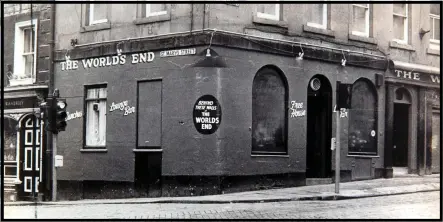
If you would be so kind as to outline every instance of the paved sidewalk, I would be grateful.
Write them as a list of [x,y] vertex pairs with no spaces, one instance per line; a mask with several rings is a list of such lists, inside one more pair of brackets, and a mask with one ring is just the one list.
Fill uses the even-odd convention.
[[[440,191],[440,175],[430,175],[428,176],[414,176],[386,179],[378,179],[352,182],[340,183],[340,194],[335,194],[335,184],[320,185],[297,187],[265,190],[242,192],[217,195],[186,197],[170,197],[148,198],[110,199],[90,199],[74,201],[40,202],[37,205],[76,205],[99,204],[127,204],[150,203],[255,203],[306,200],[336,200],[358,198],[393,195],[421,192]],[[36,205],[32,202],[5,202],[5,206]]]

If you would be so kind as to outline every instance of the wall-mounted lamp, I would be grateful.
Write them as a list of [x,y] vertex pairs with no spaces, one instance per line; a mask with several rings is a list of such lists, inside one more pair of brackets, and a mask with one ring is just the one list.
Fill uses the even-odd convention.
[[118,47],[123,43],[121,42],[119,42],[116,47],[117,54],[119,57],[122,53],[122,49]]
[[209,45],[206,52],[206,57],[211,57],[210,48],[212,44],[212,40],[215,33],[215,29],[214,32],[212,32]]
[[346,61],[347,61],[345,56],[343,50],[342,51],[343,59],[341,60],[341,64],[344,68],[346,65]]
[[71,46],[74,47],[78,44],[78,39],[71,39]]
[[419,34],[421,40],[425,34],[430,32],[430,30],[427,30],[427,31],[422,28],[420,28]]
[[301,52],[299,52],[298,57],[297,56],[296,60],[303,60],[304,52],[301,44],[300,42],[300,46]]
[[207,48],[206,53],[206,57],[211,57],[211,55],[210,48]]

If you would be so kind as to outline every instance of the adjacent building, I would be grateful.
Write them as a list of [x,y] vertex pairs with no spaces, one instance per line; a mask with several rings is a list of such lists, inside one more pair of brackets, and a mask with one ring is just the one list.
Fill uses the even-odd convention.
[[2,17],[4,21],[3,43],[2,47],[3,53],[2,57],[3,61],[2,73],[4,81],[2,83],[4,94],[2,98],[2,107],[4,114],[2,118],[3,130],[2,139],[3,155],[2,166],[4,170],[4,190],[5,200],[27,199],[32,198],[43,191],[42,181],[45,180],[44,169],[42,164],[45,146],[45,133],[39,117],[40,113],[39,104],[47,98],[51,65],[49,40],[52,34],[51,27],[51,6],[47,4],[4,4],[4,13]]
[[[57,168],[58,198],[65,199],[201,195],[332,182],[336,163],[332,143],[338,131],[340,136],[341,180],[346,181],[395,176],[401,170],[422,175],[439,172],[440,144],[440,25],[440,5],[420,4],[57,4],[55,12],[54,86],[67,101],[69,113],[67,131],[59,133],[57,154],[63,156],[63,166]],[[352,85],[351,109],[336,108],[336,81]],[[337,111],[341,123],[337,130]]]

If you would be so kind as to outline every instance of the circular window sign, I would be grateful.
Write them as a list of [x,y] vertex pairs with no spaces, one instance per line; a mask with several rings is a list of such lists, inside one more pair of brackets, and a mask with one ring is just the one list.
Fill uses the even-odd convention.
[[221,111],[221,107],[216,98],[211,95],[204,95],[199,98],[196,102],[194,106],[193,114],[193,118],[194,124],[198,132],[202,134],[211,134],[217,131],[221,121],[221,117],[222,113]]

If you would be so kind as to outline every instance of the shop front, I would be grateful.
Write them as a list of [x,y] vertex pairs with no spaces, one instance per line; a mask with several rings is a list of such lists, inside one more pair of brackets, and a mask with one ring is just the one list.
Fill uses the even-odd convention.
[[[57,169],[59,190],[58,197],[64,199],[206,195],[238,191],[306,185],[306,178],[332,178],[334,165],[330,139],[335,133],[334,108],[335,82],[356,83],[364,102],[354,102],[354,110],[371,108],[371,129],[359,129],[357,120],[350,124],[348,118],[358,118],[357,115],[342,110],[342,144],[348,144],[348,127],[352,126],[361,130],[364,138],[371,134],[371,130],[384,130],[379,126],[384,116],[373,116],[380,110],[378,104],[383,98],[383,87],[376,85],[376,73],[385,69],[385,59],[378,57],[365,58],[354,55],[347,55],[351,62],[346,67],[340,64],[343,51],[331,52],[319,47],[305,46],[304,51],[308,59],[296,59],[291,55],[283,55],[277,50],[264,49],[258,44],[253,44],[241,36],[229,33],[207,31],[196,34],[181,34],[152,38],[80,45],[67,51],[63,49],[56,53],[55,87],[60,89],[60,97],[65,98],[68,104],[68,130],[59,134],[57,154],[63,156],[63,166]],[[366,177],[375,178],[377,169],[383,168],[379,150],[382,134],[373,134],[370,144],[355,149],[354,156],[348,154],[347,146],[343,146],[342,170],[347,176],[345,181]],[[284,48],[288,51],[294,47],[290,44],[273,43],[275,47]],[[270,40],[256,39],[268,45]],[[358,67],[351,64],[359,58]],[[332,57],[338,62],[325,62]]]
[[422,175],[440,172],[440,158],[441,154],[440,137],[440,70],[439,68],[390,60],[390,67],[386,75],[386,125],[385,158],[386,176],[391,177],[402,173],[417,174]]
[[35,197],[39,197],[39,191],[41,194],[42,170],[42,156],[44,148],[43,127],[40,120],[37,118],[40,114],[39,104],[44,100],[41,99],[47,89],[47,86],[33,86],[31,87],[11,87],[5,88],[4,101],[3,100],[4,115],[2,121],[4,129],[3,136],[3,150],[4,184],[5,188],[4,190],[5,200],[9,201],[22,200],[31,200]]

